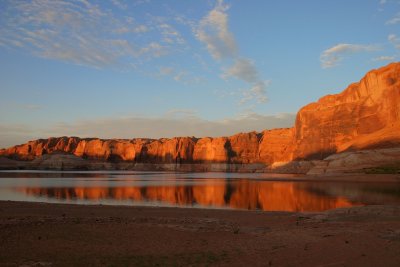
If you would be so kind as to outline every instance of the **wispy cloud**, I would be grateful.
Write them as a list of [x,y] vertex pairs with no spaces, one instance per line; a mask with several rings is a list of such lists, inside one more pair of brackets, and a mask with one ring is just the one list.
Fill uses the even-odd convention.
[[163,66],[164,67],[160,67],[158,72],[155,76],[168,76],[170,77],[177,82],[179,82],[185,84],[185,85],[199,83],[205,80],[204,79],[204,78],[200,76],[194,74],[190,72],[185,70],[181,70],[173,67],[169,67]]
[[127,3],[125,1],[121,0],[111,0],[112,3],[117,7],[123,10],[126,10],[128,7]]
[[188,117],[198,118],[197,115],[197,111],[190,109],[172,109],[166,112],[166,117],[169,118],[190,118]]
[[[59,60],[76,64],[100,68],[111,66],[129,66],[137,62],[167,55],[170,49],[163,39],[167,33],[163,30],[154,28],[155,39],[142,38],[141,34],[152,31],[146,24],[136,22],[134,18],[127,16],[115,16],[112,9],[103,8],[96,4],[85,0],[58,1],[46,0],[35,0],[31,1],[6,1],[0,12],[3,26],[0,30],[0,43],[4,46],[22,49],[40,57]],[[126,8],[127,2],[114,0],[113,4],[122,9]]]
[[260,131],[267,129],[287,127],[292,127],[295,119],[295,114],[289,113],[285,113],[267,116],[251,112],[241,114],[236,117],[215,121],[206,120],[199,117],[194,110],[180,109],[175,109],[166,113],[165,116],[157,117],[139,117],[109,118],[76,122],[72,123],[59,123],[48,128],[34,129],[26,125],[0,125],[0,147],[7,147],[25,142],[37,138],[47,138],[51,136],[73,136],[88,137],[111,138],[127,138],[127,139],[144,137],[149,138],[156,138],[182,136],[194,136],[199,137],[212,136],[212,137],[233,135],[239,132]]
[[398,41],[398,39],[396,35],[394,34],[389,34],[388,37],[388,41],[392,42],[393,43]]
[[391,61],[395,60],[396,57],[394,56],[381,56],[373,58],[373,61]]
[[259,73],[253,61],[249,59],[240,56],[234,36],[230,31],[228,26],[229,18],[227,13],[229,6],[224,4],[223,0],[218,0],[215,7],[201,20],[195,31],[196,37],[205,44],[208,51],[215,60],[220,61],[223,59],[227,59],[233,61],[232,65],[222,73],[221,77],[225,79],[232,77],[246,82],[250,84],[249,88],[242,90],[242,97],[239,103],[243,104],[249,101],[254,100],[259,103],[263,103],[267,101],[266,89],[270,81],[264,81],[259,77]]
[[185,42],[184,38],[182,36],[172,25],[166,23],[162,23],[158,25],[158,27],[160,30],[163,37],[163,41],[166,43],[171,44],[184,44]]
[[170,67],[160,67],[159,71],[160,75],[171,75],[175,72],[174,68]]
[[400,38],[396,37],[398,36],[394,34],[389,34],[388,37],[388,41],[392,44],[393,44],[396,49],[400,49]]
[[329,68],[337,66],[343,58],[347,55],[362,52],[367,52],[376,51],[380,49],[376,45],[372,45],[350,44],[342,43],[334,46],[322,52],[321,57],[320,55],[321,66],[324,68]]
[[218,0],[216,6],[200,21],[199,26],[196,31],[196,36],[201,42],[205,43],[207,48],[209,52],[215,59],[219,60],[225,58],[231,58],[236,56],[237,50],[237,46],[233,34],[229,31],[228,26],[228,15],[226,12],[229,8],[229,6],[225,5],[222,0]]
[[234,77],[247,82],[251,84],[251,88],[247,90],[243,90],[243,96],[240,103],[243,104],[249,101],[254,99],[260,103],[265,103],[267,100],[266,93],[266,89],[270,82],[271,81],[262,81],[259,77],[258,71],[251,60],[244,58],[235,59],[234,64],[222,74],[223,79],[224,78]]
[[181,136],[194,136],[198,137],[211,136],[225,136],[234,134],[240,132],[257,131],[261,131],[265,129],[288,127],[292,127],[295,119],[295,114],[282,114],[267,116],[254,113],[241,114],[235,118],[229,118],[218,121],[211,121],[203,119],[197,116],[194,110],[172,110],[163,117],[135,117],[116,119],[102,119],[91,121],[82,121],[70,124],[63,123],[53,127],[51,131],[54,135],[75,135],[85,137],[91,137],[95,136],[103,138],[125,138],[144,137],[155,138]]
[[138,6],[144,4],[150,3],[152,1],[148,0],[138,0],[134,1],[134,6]]
[[246,81],[250,83],[254,83],[258,81],[259,80],[258,75],[257,69],[255,68],[254,64],[251,60],[243,58],[239,58],[241,59],[235,59],[235,61],[233,65],[228,69],[224,72],[223,77],[227,78],[228,77],[233,77]]
[[397,13],[394,17],[387,21],[386,24],[391,25],[400,23],[400,13]]
[[120,28],[117,28],[113,31],[116,33],[120,34],[137,33],[145,33],[149,31],[150,30],[148,26],[144,25],[137,25],[135,26],[124,26]]

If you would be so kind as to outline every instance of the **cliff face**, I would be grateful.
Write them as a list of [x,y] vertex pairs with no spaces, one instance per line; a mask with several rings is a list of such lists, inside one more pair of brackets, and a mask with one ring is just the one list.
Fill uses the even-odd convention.
[[228,137],[210,138],[178,137],[170,139],[139,139],[123,140],[117,139],[105,140],[93,138],[63,137],[58,138],[40,139],[6,149],[0,150],[0,155],[21,160],[32,160],[40,156],[57,152],[63,152],[83,158],[112,162],[161,163],[173,164],[188,163],[236,163],[240,164],[261,163],[268,165],[302,159],[321,159],[331,154],[348,150],[400,146],[400,63],[393,63],[385,67],[371,71],[358,83],[352,84],[340,94],[325,96],[315,103],[310,104],[304,107],[298,112],[294,128],[268,130],[261,133],[252,132],[238,134]]
[[380,69],[371,71],[358,83],[352,84],[340,94],[322,97],[318,102],[307,105],[298,112],[295,127],[294,145],[295,149],[294,158],[323,158],[330,154],[347,150],[354,150],[375,147],[391,146],[400,144],[400,103],[400,63],[394,63]]

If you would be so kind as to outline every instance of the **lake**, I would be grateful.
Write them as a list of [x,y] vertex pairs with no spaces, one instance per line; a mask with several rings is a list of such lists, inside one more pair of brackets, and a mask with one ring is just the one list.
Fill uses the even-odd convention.
[[176,173],[154,172],[106,171],[0,171],[0,200],[59,203],[119,205],[178,207],[257,210],[270,211],[322,211],[336,208],[363,205],[386,204],[400,204],[400,183],[392,182],[381,183],[365,182],[348,182],[304,181],[301,176],[257,173],[252,174],[232,173]]

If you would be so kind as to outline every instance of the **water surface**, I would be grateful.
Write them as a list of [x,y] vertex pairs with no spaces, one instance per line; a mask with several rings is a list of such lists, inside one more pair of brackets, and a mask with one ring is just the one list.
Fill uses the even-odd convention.
[[86,172],[20,171],[1,171],[0,176],[0,200],[27,201],[57,203],[93,204],[150,206],[167,206],[213,208],[261,210],[268,211],[322,211],[330,209],[360,205],[385,204],[400,204],[400,183],[380,183],[304,181],[301,176],[269,174],[211,173],[183,173],[108,171]]

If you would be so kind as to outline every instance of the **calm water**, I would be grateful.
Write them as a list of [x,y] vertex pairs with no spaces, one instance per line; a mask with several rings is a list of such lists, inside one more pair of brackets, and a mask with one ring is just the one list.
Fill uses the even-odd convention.
[[[400,204],[400,183],[367,183],[345,182],[302,181],[300,176],[261,174],[216,173],[174,173],[152,172],[125,172],[121,171],[105,172],[54,172],[32,171],[1,171],[0,176],[0,200],[33,201],[59,203],[159,206],[170,206],[212,208],[243,209],[273,211],[321,211],[341,207],[347,207],[357,205],[386,204]],[[282,181],[281,178],[293,178],[289,181]]]

